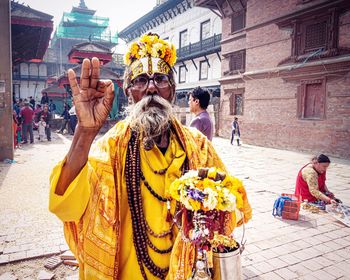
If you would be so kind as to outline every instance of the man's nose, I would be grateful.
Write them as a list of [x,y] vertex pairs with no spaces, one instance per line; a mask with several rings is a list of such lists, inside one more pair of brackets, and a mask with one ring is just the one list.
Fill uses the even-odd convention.
[[149,80],[148,86],[147,89],[147,94],[153,94],[158,93],[158,90],[153,80]]

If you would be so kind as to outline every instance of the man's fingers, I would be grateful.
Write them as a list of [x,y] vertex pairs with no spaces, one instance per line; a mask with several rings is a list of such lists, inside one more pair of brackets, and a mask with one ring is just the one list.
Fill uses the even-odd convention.
[[105,100],[108,102],[106,103],[112,104],[114,99],[114,85],[112,81],[110,80],[108,80],[104,83],[106,83],[105,98]]
[[90,74],[91,64],[89,59],[84,59],[82,65],[81,72],[80,87],[82,90],[86,90],[89,88],[90,84]]
[[105,92],[106,88],[108,87],[111,82],[111,80],[99,80],[97,83],[97,91]]
[[80,90],[77,82],[76,77],[74,70],[70,69],[68,71],[68,78],[72,92],[73,96],[77,96],[80,92]]
[[99,60],[95,57],[93,57],[91,61],[91,82],[90,84],[91,88],[96,89],[97,87],[100,76],[100,65]]

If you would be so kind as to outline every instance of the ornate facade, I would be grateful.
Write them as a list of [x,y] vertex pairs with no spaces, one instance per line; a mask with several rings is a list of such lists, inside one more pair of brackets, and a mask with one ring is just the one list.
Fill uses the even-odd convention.
[[230,137],[230,127],[234,117],[239,117],[243,142],[257,145],[317,153],[321,152],[345,158],[350,157],[350,2],[343,0],[296,0],[290,1],[268,0],[220,0],[214,1],[196,0],[195,4],[215,11],[222,16],[222,60],[221,95],[219,119],[220,126],[219,136]]

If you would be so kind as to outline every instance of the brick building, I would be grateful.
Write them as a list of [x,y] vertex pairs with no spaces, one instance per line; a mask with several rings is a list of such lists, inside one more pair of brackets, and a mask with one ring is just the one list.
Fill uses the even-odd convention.
[[219,115],[219,136],[229,137],[231,124],[235,116],[239,117],[243,142],[251,144],[316,153],[321,152],[350,159],[350,8],[350,1],[346,0],[221,0],[214,1],[204,0],[195,0],[195,5],[208,8],[215,11],[222,16],[222,46],[221,97]]

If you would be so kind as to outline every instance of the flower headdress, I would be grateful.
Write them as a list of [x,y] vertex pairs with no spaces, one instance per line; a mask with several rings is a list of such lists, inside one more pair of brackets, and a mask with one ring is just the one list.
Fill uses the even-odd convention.
[[148,56],[161,59],[168,63],[170,67],[174,66],[176,61],[176,50],[174,45],[169,42],[159,38],[158,34],[148,33],[141,36],[140,40],[131,44],[128,50],[125,55],[124,59],[125,65],[130,66],[134,61]]
[[124,59],[124,61],[127,66],[124,75],[124,83],[123,85],[124,91],[127,95],[127,89],[130,85],[132,80],[139,75],[146,73],[150,76],[156,73],[160,73],[169,75],[170,84],[174,85],[175,83],[173,72],[171,67],[175,66],[176,58],[176,50],[174,45],[162,39],[161,40],[157,34],[149,33],[144,35],[137,41],[132,43],[126,53]]

